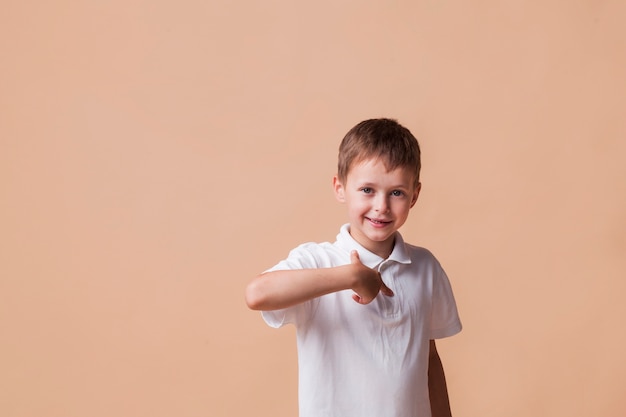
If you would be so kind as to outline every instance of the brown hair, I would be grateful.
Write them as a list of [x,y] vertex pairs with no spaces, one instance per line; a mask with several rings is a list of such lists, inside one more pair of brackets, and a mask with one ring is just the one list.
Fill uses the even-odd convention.
[[338,177],[340,181],[345,182],[350,168],[355,164],[371,158],[378,158],[382,160],[388,170],[393,170],[400,167],[404,167],[414,170],[414,177],[415,185],[419,184],[419,176],[421,167],[420,148],[417,140],[409,130],[393,119],[381,118],[362,121],[351,129],[344,137],[339,147],[338,166]]

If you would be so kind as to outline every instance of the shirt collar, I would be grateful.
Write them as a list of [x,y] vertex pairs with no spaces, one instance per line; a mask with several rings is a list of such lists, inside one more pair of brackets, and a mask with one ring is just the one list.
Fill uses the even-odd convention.
[[[344,224],[341,228],[339,233],[337,236],[337,245],[349,252],[353,250],[357,250],[359,254],[360,259],[363,264],[370,268],[375,268],[386,260],[368,250],[358,243],[349,233],[349,224]],[[400,233],[396,231],[395,236],[395,241],[393,250],[387,260],[405,264],[410,264],[411,260],[404,241]]]

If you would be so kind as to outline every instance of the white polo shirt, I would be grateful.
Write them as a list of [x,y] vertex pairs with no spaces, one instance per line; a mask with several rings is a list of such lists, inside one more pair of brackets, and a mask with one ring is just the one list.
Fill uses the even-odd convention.
[[429,340],[451,336],[459,332],[462,328],[448,278],[438,262],[428,250],[404,243],[400,233],[396,234],[394,249],[388,259],[384,259],[365,249],[351,237],[348,224],[342,226],[335,243],[306,243],[291,251],[288,257],[269,270],[335,267],[350,263],[350,251],[357,250],[363,264],[380,271],[383,281],[394,293],[393,298],[380,294],[368,305],[360,305],[353,300],[351,289],[326,295],[286,309],[262,312],[267,325],[277,328],[289,323],[296,325],[299,369],[299,417],[431,417],[428,389],[428,368]]

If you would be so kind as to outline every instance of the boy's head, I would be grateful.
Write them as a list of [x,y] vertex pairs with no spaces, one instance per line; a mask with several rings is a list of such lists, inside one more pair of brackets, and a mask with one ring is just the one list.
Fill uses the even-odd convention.
[[405,222],[411,209],[416,202],[421,188],[419,181],[420,161],[420,149],[417,141],[410,131],[393,120],[387,119],[372,119],[361,122],[348,132],[340,145],[338,173],[332,180],[337,200],[346,204],[350,226],[350,234],[362,247],[386,259],[394,249],[395,233]]
[[351,129],[344,137],[339,147],[338,166],[338,172],[337,176],[340,181],[345,182],[350,170],[354,165],[369,159],[374,159],[382,161],[389,172],[397,168],[408,168],[414,175],[414,185],[418,186],[421,165],[420,150],[418,141],[409,130],[392,119],[382,118],[362,121]]

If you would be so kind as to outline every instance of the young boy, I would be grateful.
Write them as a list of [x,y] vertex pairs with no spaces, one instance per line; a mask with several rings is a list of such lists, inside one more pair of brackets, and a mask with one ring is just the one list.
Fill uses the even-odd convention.
[[246,289],[246,301],[250,309],[261,310],[267,325],[277,328],[289,323],[296,325],[299,369],[299,417],[407,417],[450,416],[450,410],[444,373],[434,340],[456,334],[462,329],[448,277],[430,251],[405,243],[398,231],[406,220],[419,195],[420,149],[417,141],[408,129],[391,119],[370,119],[357,124],[344,138],[339,149],[338,172],[333,181],[336,198],[346,205],[349,223],[341,227],[335,243],[306,243],[291,251],[287,258],[253,280]]

